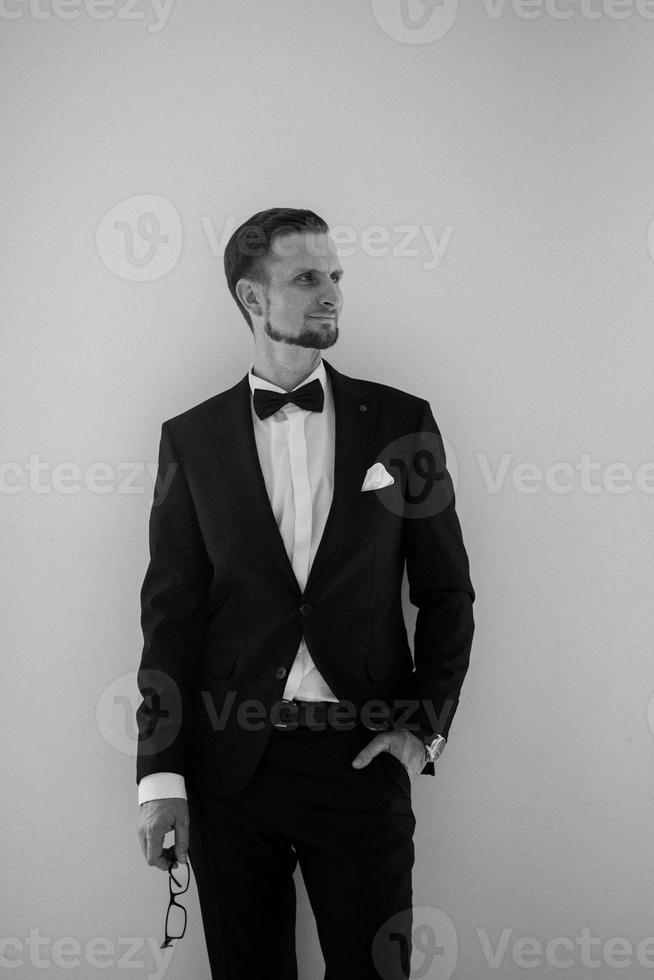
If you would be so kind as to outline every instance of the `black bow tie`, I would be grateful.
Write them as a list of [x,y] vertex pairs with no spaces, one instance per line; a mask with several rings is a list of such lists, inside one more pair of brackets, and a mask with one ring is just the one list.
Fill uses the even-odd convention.
[[272,391],[268,389],[255,388],[253,394],[253,402],[255,411],[260,419],[264,419],[273,414],[284,405],[291,402],[306,410],[319,412],[323,411],[324,399],[324,392],[320,380],[316,378],[311,382],[300,387],[291,392],[285,393]]

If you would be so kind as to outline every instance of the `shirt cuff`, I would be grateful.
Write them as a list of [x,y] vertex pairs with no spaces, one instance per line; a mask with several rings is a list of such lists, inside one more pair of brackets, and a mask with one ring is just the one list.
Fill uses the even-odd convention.
[[184,777],[180,773],[159,772],[143,776],[138,784],[138,805],[157,799],[178,798],[187,799]]

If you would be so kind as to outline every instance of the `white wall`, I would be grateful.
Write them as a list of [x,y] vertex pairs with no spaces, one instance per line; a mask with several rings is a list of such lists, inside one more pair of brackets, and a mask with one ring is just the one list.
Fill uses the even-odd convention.
[[[151,476],[140,471],[128,493],[125,465],[156,461],[160,422],[242,378],[252,353],[250,333],[225,288],[218,238],[256,210],[275,205],[311,207],[334,225],[350,225],[358,246],[346,263],[341,339],[327,356],[345,374],[382,381],[428,398],[458,465],[457,502],[478,596],[472,664],[437,779],[422,778],[413,790],[417,817],[415,899],[446,945],[427,978],[652,976],[654,947],[638,962],[636,944],[653,933],[652,760],[652,509],[651,315],[654,273],[647,232],[654,216],[652,10],[637,1],[559,0],[558,6],[493,6],[491,0],[433,9],[411,0],[411,16],[425,15],[425,28],[401,27],[400,0],[268,0],[264,2],[177,0],[165,16],[147,0],[95,8],[77,0],[6,0],[2,13],[4,148],[1,259],[9,278],[3,292],[2,406],[3,514],[3,878],[0,938],[15,937],[3,955],[24,962],[11,976],[121,977],[126,936],[159,941],[168,889],[164,875],[146,866],[138,850],[132,731],[126,719],[141,648],[138,594],[146,566]],[[164,974],[171,980],[209,977],[199,910],[193,890],[188,931]],[[155,213],[168,240],[153,250],[140,238],[131,264],[117,220],[133,224],[145,210]],[[313,923],[299,882],[298,946],[305,980],[322,977]],[[105,937],[116,945],[102,969],[55,946],[60,938]],[[547,487],[544,474],[557,461],[573,466],[567,494]],[[94,493],[87,468],[100,461],[115,468],[106,493]],[[544,945],[559,935],[573,946],[567,968],[557,968]],[[543,945],[529,971],[512,945],[526,935]],[[363,234],[375,224],[387,231],[386,255],[374,256]],[[512,931],[498,967],[487,964],[483,936],[495,948],[504,929]],[[406,226],[417,226],[413,256],[393,254]],[[521,490],[516,467],[530,461],[544,478]],[[46,972],[30,961],[29,930],[38,930]],[[129,977],[158,975],[147,947]],[[601,940],[590,947],[599,967],[587,967],[581,943],[584,928]],[[591,493],[576,469],[585,453],[596,466]],[[79,466],[64,494],[54,467],[61,462]],[[629,466],[624,493],[611,484],[613,462]],[[30,486],[29,456],[43,463],[40,492]],[[436,265],[421,225],[447,247]],[[488,487],[505,457],[506,474],[495,493]]]

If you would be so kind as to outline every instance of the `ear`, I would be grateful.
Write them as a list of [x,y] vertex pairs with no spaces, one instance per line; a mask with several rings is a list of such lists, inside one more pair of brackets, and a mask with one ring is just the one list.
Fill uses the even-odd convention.
[[238,280],[235,288],[237,296],[240,302],[250,315],[254,315],[259,317],[263,316],[263,288],[261,284],[249,279],[242,278]]

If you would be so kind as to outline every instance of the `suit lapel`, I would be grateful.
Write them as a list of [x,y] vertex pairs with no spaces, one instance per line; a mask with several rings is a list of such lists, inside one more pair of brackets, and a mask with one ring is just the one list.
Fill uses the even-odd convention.
[[350,526],[355,526],[363,516],[365,500],[361,488],[367,469],[375,461],[370,459],[377,412],[377,395],[372,387],[364,382],[347,377],[334,369],[327,361],[323,359],[332,385],[335,410],[335,446],[333,499],[323,533],[310,569],[307,585],[308,589],[336,544],[348,538]]
[[[268,496],[264,478],[259,461],[251,413],[251,393],[247,374],[233,388],[223,393],[213,405],[210,426],[217,450],[219,463],[216,479],[220,482],[222,496],[227,489],[229,497],[229,516],[235,523],[248,528],[249,540],[260,555],[271,557],[281,572],[297,590],[301,592],[288,557]],[[377,410],[377,396],[370,384],[342,375],[323,358],[332,386],[335,410],[335,442],[333,498],[322,536],[312,563],[306,587],[307,591],[336,544],[347,537],[349,525],[355,526],[363,516],[361,485],[367,470],[374,460],[370,458]]]

